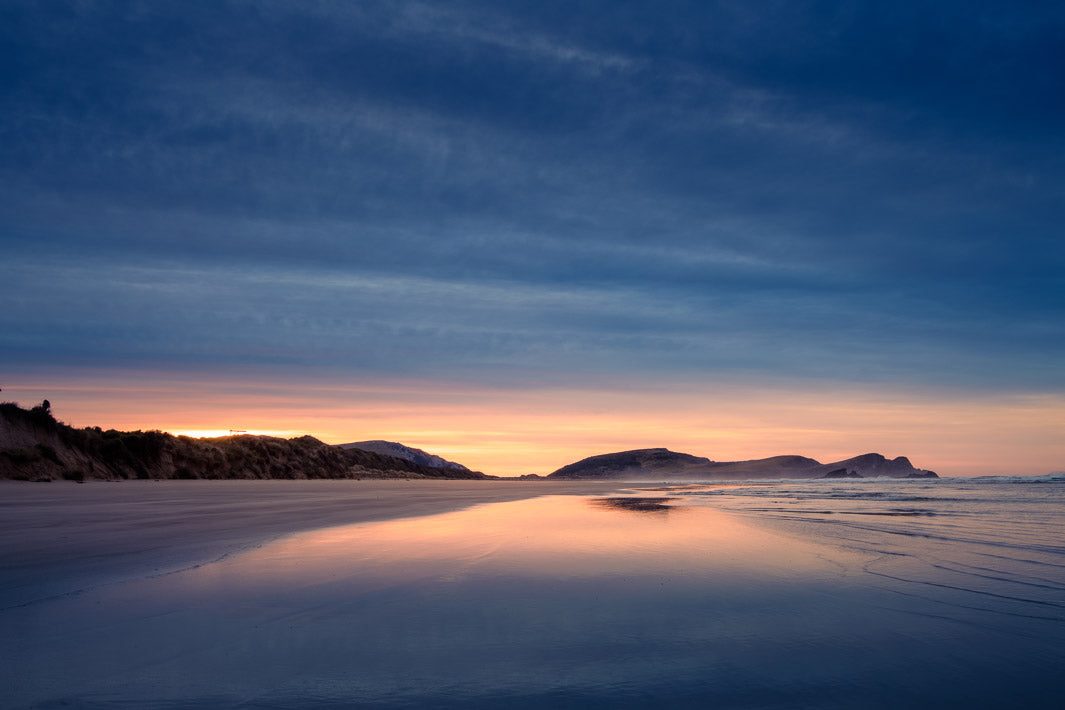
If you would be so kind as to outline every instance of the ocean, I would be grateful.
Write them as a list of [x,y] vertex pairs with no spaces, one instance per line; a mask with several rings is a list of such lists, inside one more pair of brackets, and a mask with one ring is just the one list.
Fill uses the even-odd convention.
[[1065,696],[1065,476],[918,480],[837,480],[637,485],[611,496],[547,496],[416,518],[328,528],[289,536],[182,572],[133,579],[0,611],[0,662],[7,707],[168,708],[1058,708]]

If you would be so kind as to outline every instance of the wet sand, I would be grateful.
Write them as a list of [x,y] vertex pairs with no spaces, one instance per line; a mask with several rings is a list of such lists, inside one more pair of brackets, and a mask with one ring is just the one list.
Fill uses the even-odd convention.
[[434,708],[776,708],[843,709],[1058,707],[1063,688],[1060,514],[1060,494],[1044,486],[987,486],[980,490],[958,483],[815,482],[650,491],[610,484],[522,482],[196,482],[0,487],[0,590],[0,706],[16,708],[300,708],[304,710]]
[[487,481],[366,480],[162,481],[91,482],[85,484],[0,482],[0,610],[107,584],[194,567],[251,549],[286,535],[319,528],[428,515],[458,510],[479,504],[519,500],[544,495],[599,494],[621,489],[624,483],[491,480]]

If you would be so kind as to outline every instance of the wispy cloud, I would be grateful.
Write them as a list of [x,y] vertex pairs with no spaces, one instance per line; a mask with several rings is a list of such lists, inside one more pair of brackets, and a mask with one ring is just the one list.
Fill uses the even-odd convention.
[[90,2],[67,8],[18,2],[4,7],[8,70],[0,99],[2,361],[180,363],[205,367],[237,362],[400,375],[419,373],[524,378],[607,371],[652,380],[746,374],[1055,391],[1063,387],[1062,224],[1062,102],[1049,92],[1060,56],[1060,11],[961,12],[961,5],[838,9],[783,3],[767,9],[731,3],[655,8],[609,4],[526,8],[488,3],[319,3],[190,4],[125,8]]

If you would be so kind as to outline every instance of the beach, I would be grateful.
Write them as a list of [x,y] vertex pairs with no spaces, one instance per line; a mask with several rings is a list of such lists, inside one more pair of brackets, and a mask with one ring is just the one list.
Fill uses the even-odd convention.
[[3,693],[10,707],[316,708],[558,708],[719,707],[726,708],[1055,707],[1065,686],[1060,677],[1065,610],[1060,483],[995,486],[952,482],[824,481],[666,486],[572,482],[243,482],[6,486],[3,509],[3,606],[0,617]]
[[0,608],[12,607],[106,583],[174,571],[206,563],[261,545],[277,537],[317,528],[440,513],[480,504],[551,494],[592,494],[622,488],[624,484],[595,482],[370,480],[148,481],[33,484],[0,481],[0,569],[4,570],[0,592]]

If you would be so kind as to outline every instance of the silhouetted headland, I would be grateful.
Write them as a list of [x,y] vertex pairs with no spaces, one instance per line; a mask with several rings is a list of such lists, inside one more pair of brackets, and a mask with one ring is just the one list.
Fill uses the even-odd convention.
[[662,448],[651,448],[605,454],[589,457],[561,468],[548,475],[548,479],[604,479],[640,481],[695,480],[798,479],[857,477],[934,478],[939,477],[933,471],[915,468],[905,456],[889,460],[879,453],[870,453],[837,462],[823,464],[814,459],[795,455],[787,455],[755,460],[732,462],[720,462]]

